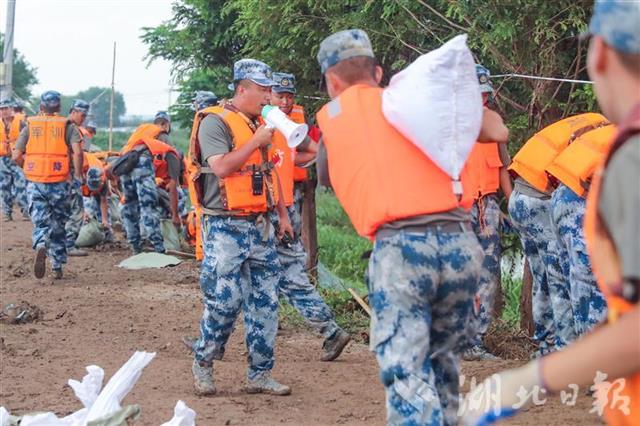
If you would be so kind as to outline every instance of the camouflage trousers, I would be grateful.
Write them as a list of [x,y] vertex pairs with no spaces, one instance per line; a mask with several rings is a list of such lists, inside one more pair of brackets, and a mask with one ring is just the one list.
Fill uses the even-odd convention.
[[70,193],[70,207],[69,216],[65,227],[66,235],[66,245],[67,249],[75,248],[75,243],[83,223],[84,215],[84,208],[83,197],[80,189],[74,189],[72,186]]
[[44,246],[48,249],[48,255],[53,269],[60,269],[67,261],[67,252],[65,242],[65,226],[69,212],[69,203],[70,183],[66,182],[54,183],[27,182],[27,191],[29,206],[29,211],[33,225],[32,240],[32,245],[34,249]]
[[7,216],[11,216],[12,213],[14,200],[16,200],[23,213],[28,213],[28,204],[26,188],[26,182],[23,171],[15,162],[11,160],[10,156],[4,156],[0,158],[0,189],[3,213]]
[[480,279],[479,289],[476,298],[476,313],[477,329],[476,334],[471,343],[475,346],[481,346],[483,337],[486,333],[492,317],[496,291],[500,284],[501,276],[501,254],[502,250],[500,238],[500,209],[497,197],[493,195],[488,195],[477,200],[472,207],[472,226],[484,253],[484,257]]
[[472,333],[473,299],[478,287],[483,254],[474,232],[446,232],[437,227],[424,233],[400,231],[392,236],[376,239],[368,270],[369,299],[373,313],[371,320],[370,348],[376,355],[380,370],[380,377],[386,393],[387,425],[458,425],[459,367],[460,354],[465,348]]
[[91,196],[87,197],[83,197],[83,205],[85,214],[90,218],[96,219],[97,221],[101,221],[100,201],[98,197]]
[[523,247],[524,253],[528,260],[533,279],[533,293],[532,298],[533,318],[535,325],[534,339],[539,345],[541,354],[564,347],[575,338],[573,317],[568,280],[563,275],[562,264],[560,251],[551,220],[551,200],[532,197],[514,190],[510,198],[508,207],[512,225],[519,234]]
[[[288,246],[278,241],[276,247],[279,262],[282,268],[282,274],[278,283],[278,295],[286,300],[300,313],[311,328],[326,338],[332,337],[339,329],[330,308],[321,297],[316,288],[310,281],[306,269],[307,256],[299,234],[292,243]],[[279,221],[277,213],[272,213],[271,217],[274,229],[278,231]],[[295,209],[293,205],[288,208],[290,218],[294,213]]]
[[270,371],[274,365],[274,347],[278,324],[278,309],[277,286],[281,271],[275,247],[273,230],[271,226],[267,240],[263,241],[263,226],[257,224],[255,219],[246,219],[230,217],[212,216],[204,214],[202,218],[202,229],[204,258],[201,266],[200,285],[203,295],[204,312],[200,324],[200,336],[194,347],[195,359],[202,363],[210,363],[223,357],[226,344],[234,327],[234,323],[242,307],[244,319],[245,339],[248,351],[248,377],[253,380]]
[[581,336],[606,318],[606,302],[595,280],[586,248],[583,223],[586,205],[586,200],[576,194],[566,186],[561,184],[554,192],[552,196],[552,217],[554,228],[558,238],[564,274],[569,277],[570,285],[570,294],[576,335]]
[[158,213],[158,196],[151,156],[141,155],[137,165],[130,174],[124,175],[120,178],[124,193],[125,201],[122,211],[122,220],[127,236],[127,240],[134,250],[142,250],[142,240],[140,231],[141,221],[146,231],[147,238],[154,247],[155,251],[161,253],[165,251],[164,242],[160,226],[160,219]]

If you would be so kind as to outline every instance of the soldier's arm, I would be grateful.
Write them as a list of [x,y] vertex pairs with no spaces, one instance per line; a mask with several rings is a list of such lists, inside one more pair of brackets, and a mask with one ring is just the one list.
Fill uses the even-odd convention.
[[498,148],[500,156],[501,161],[503,165],[500,169],[499,174],[500,187],[506,199],[509,200],[510,197],[513,190],[513,183],[510,175],[508,171],[508,167],[511,163],[511,159],[507,148],[507,144],[505,143],[503,144],[498,144]]
[[83,138],[81,133],[77,126],[71,124],[67,126],[67,132],[65,136],[67,144],[71,147],[71,155],[74,168],[74,175],[75,179],[81,182],[83,181],[83,177],[82,173],[83,167]]
[[318,144],[313,141],[308,135],[304,142],[297,148],[295,157],[294,161],[296,166],[302,166],[312,161],[316,158],[318,151]]
[[24,161],[24,153],[26,150],[26,146],[28,142],[29,136],[29,130],[27,125],[21,131],[16,142],[16,143],[12,152],[12,160],[21,167],[23,167]]
[[[278,197],[278,201],[276,207],[277,212],[279,216],[279,222],[278,237],[279,239],[283,238],[286,232],[292,239],[294,234],[293,230],[288,213],[283,197]],[[276,178],[276,184],[278,188],[278,193],[281,194],[283,193],[282,187],[279,175],[278,173],[273,173]]]
[[326,149],[324,145],[322,138],[319,143],[319,147],[317,157],[316,168],[318,175],[318,183],[323,186],[331,188],[331,185],[328,168],[328,159]]
[[170,152],[166,157],[168,172],[171,181],[168,183],[167,188],[170,198],[170,210],[172,217],[172,222],[178,227],[181,223],[178,208],[178,193],[177,188],[181,170],[181,163],[177,156]]
[[104,193],[106,194],[100,196],[100,202],[101,218],[102,224],[104,228],[109,228],[108,213],[108,193]]
[[500,115],[496,112],[485,107],[483,111],[483,116],[481,130],[478,138],[478,142],[485,143],[491,142],[506,143],[509,135],[509,131],[505,125]]
[[224,178],[239,170],[244,165],[255,150],[270,145],[274,129],[267,129],[264,124],[258,128],[249,142],[244,145],[240,148],[221,155],[215,155],[208,158],[207,161],[214,173],[220,178]]

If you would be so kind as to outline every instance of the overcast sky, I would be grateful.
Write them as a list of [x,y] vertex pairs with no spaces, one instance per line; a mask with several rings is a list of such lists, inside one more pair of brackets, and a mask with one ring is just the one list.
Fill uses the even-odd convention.
[[[169,101],[170,65],[163,61],[156,61],[147,68],[144,58],[147,52],[146,47],[139,38],[142,27],[155,26],[171,17],[171,0],[16,0],[16,8],[14,45],[36,69],[39,82],[33,93],[39,93],[52,88],[68,95],[72,95],[91,86],[110,86],[111,78],[113,42],[117,43],[115,88],[124,94],[128,114],[153,115],[158,109],[166,109]],[[7,0],[0,0],[0,26],[5,33]]]

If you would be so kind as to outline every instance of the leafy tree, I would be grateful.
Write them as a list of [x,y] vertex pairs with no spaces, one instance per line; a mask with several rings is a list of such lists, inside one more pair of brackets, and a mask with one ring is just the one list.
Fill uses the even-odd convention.
[[[592,0],[482,0],[379,0],[375,1],[347,0],[338,1],[292,0],[285,2],[266,2],[259,0],[177,0],[174,4],[174,18],[156,28],[146,28],[142,39],[149,45],[149,59],[164,58],[174,63],[174,75],[183,93],[179,99],[185,104],[194,88],[215,90],[218,95],[225,95],[224,87],[231,76],[230,67],[233,61],[243,57],[254,57],[270,64],[274,70],[291,72],[297,75],[300,99],[310,111],[326,101],[326,95],[318,90],[320,71],[315,58],[320,41],[334,31],[349,28],[362,28],[368,32],[378,59],[387,77],[403,68],[421,54],[439,46],[457,34],[469,33],[469,44],[477,59],[496,74],[512,73],[580,79],[587,79],[585,68],[586,48],[577,36],[585,29],[591,6]],[[589,86],[536,80],[507,78],[494,80],[498,104],[512,132],[511,150],[515,151],[533,133],[542,127],[565,116],[595,109],[593,93]],[[188,121],[189,114],[182,114],[182,119]]]
[[[61,113],[66,114],[69,110],[74,99],[81,99],[91,103],[91,111],[92,115],[91,119],[95,122],[98,127],[108,127],[109,123],[110,99],[110,88],[98,87],[93,86],[72,96],[63,95],[61,105]],[[114,126],[121,126],[123,117],[126,113],[126,106],[122,93],[116,91],[114,98],[114,113],[113,120]]]
[[[39,82],[36,76],[36,68],[32,66],[18,50],[14,48],[13,82],[13,89],[15,94],[22,99],[27,100],[31,98],[31,87]],[[0,33],[0,56],[4,56],[4,34]]]

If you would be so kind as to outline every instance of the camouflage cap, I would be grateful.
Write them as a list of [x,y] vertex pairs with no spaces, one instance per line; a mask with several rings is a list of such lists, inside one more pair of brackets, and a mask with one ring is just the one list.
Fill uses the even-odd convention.
[[75,110],[83,113],[88,114],[90,108],[90,104],[89,103],[85,101],[80,99],[75,99],[77,100],[74,100],[71,107],[71,111]]
[[4,100],[0,100],[0,109],[8,108],[12,108],[14,104],[13,103],[10,99],[2,99]]
[[154,122],[158,120],[163,120],[169,122],[171,122],[171,119],[167,111],[159,111],[155,114],[154,118]]
[[481,91],[481,93],[493,93],[494,89],[492,84],[490,80],[490,73],[488,69],[480,64],[476,64],[476,72]]
[[89,190],[93,192],[96,192],[100,190],[103,184],[103,170],[96,167],[92,167],[87,170],[86,184]]
[[360,56],[375,58],[368,35],[364,30],[358,29],[349,29],[334,33],[322,41],[317,55],[317,59],[321,68],[323,74],[331,67],[343,60]]
[[602,37],[606,43],[616,50],[622,53],[633,54],[640,54],[640,1],[618,0],[596,0],[594,6],[593,14],[589,26],[589,34]]
[[276,85],[272,79],[272,69],[266,64],[258,60],[246,58],[248,59],[242,59],[234,63],[233,76],[233,83],[229,84],[229,90],[234,90],[235,86],[235,82],[242,80],[249,80],[261,86],[271,86]]
[[289,73],[273,72],[273,80],[277,84],[273,86],[273,91],[280,93],[286,92],[296,94],[295,81],[295,76]]
[[213,92],[209,91],[201,91],[199,90],[194,93],[192,109],[196,110],[200,110],[209,106],[216,105],[218,102],[218,98]]

